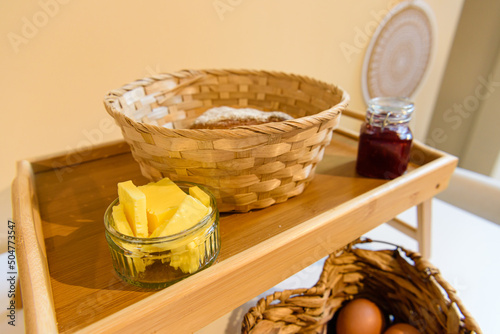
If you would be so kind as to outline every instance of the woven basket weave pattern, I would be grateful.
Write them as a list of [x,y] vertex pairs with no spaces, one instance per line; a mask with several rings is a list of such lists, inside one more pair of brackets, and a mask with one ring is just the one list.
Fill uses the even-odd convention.
[[[340,252],[330,255],[326,261],[318,283],[310,289],[299,289],[277,292],[259,300],[256,306],[251,308],[245,316],[242,325],[242,333],[260,334],[267,333],[326,333],[327,324],[343,304],[356,297],[363,297],[373,300],[385,313],[394,315],[395,320],[412,324],[422,333],[430,334],[447,333],[481,333],[479,326],[467,311],[454,290],[441,276],[439,270],[427,261],[421,258],[420,254],[400,248],[375,251],[353,247],[359,241],[345,247]],[[369,239],[362,242],[371,242]]]
[[[246,211],[256,208],[263,208],[300,194],[312,179],[317,163],[321,161],[325,147],[330,143],[333,130],[337,127],[341,113],[347,105],[349,98],[348,94],[338,87],[305,77],[275,72],[236,70],[202,70],[198,71],[184,71],[142,79],[110,92],[105,97],[105,107],[121,128],[123,136],[130,145],[133,156],[139,164],[143,175],[152,180],[168,177],[175,181],[190,181],[206,185],[215,193],[221,211]],[[269,111],[281,111],[293,116],[293,120],[221,130],[194,130],[189,128],[196,118],[208,109],[217,106],[246,107]],[[154,118],[155,113],[163,112],[162,117]]]

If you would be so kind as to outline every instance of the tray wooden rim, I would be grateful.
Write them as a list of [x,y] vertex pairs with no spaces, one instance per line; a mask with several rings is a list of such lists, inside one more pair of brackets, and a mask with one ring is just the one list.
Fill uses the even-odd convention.
[[[407,187],[430,175],[440,183],[439,189],[428,189],[425,196],[430,197],[445,189],[449,178],[457,163],[457,158],[448,154],[431,148],[415,140],[413,150],[424,152],[428,158],[419,167],[400,177],[344,203],[305,222],[232,257],[225,260],[226,265],[222,266],[217,265],[204,270],[203,275],[195,275],[177,283],[178,289],[187,289],[193,298],[213,284],[230,284],[236,270],[248,272],[273,255],[290,252],[290,245],[300,243],[298,240],[310,239],[317,235],[332,230],[332,221],[339,221],[366,214],[366,210],[375,210],[371,204],[376,199],[383,197],[390,197],[396,189]],[[41,220],[33,181],[35,173],[52,168],[50,162],[58,161],[60,165],[71,152],[65,152],[55,155],[19,161],[17,165],[17,175],[12,184],[12,197],[14,222],[24,222],[16,224],[18,264],[27,332],[42,333],[57,332],[58,330],[43,236],[41,228]],[[82,329],[78,333],[96,333],[119,329],[132,332],[138,329],[144,330],[144,323],[140,320],[145,316],[144,307],[149,306],[148,315],[153,316],[167,310],[174,311],[172,305],[177,305],[179,296],[171,289],[166,289],[149,296],[138,302]],[[126,143],[122,140],[95,146],[94,155],[86,157],[86,161],[105,157],[115,150],[120,154],[128,151]],[[321,252],[315,247],[315,256],[321,258],[353,240],[335,240],[329,248],[325,247]],[[185,330],[200,327],[200,323],[184,324],[179,320],[173,322],[174,328]],[[348,138],[357,139],[357,134],[339,127],[335,132]],[[232,304],[218,311],[221,316],[234,308]],[[301,261],[302,268],[315,261]],[[276,275],[277,269],[268,267],[270,273]],[[370,226],[375,227],[383,222],[371,222]],[[180,308],[176,313],[186,312],[186,308]],[[295,247],[295,253],[303,251],[300,247]],[[247,300],[237,300],[241,304]]]

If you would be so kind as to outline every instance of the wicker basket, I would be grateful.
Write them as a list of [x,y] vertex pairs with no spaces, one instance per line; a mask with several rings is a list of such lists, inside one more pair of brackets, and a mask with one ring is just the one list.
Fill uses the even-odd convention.
[[309,289],[299,289],[277,292],[259,300],[256,306],[251,308],[245,316],[242,325],[242,333],[260,334],[265,333],[326,333],[329,320],[334,319],[336,312],[347,302],[355,297],[364,297],[370,299],[382,308],[385,314],[392,314],[395,322],[407,322],[419,329],[421,333],[435,334],[440,333],[481,333],[479,326],[466,310],[456,295],[454,290],[441,276],[439,271],[417,253],[395,246],[391,249],[371,250],[355,247],[356,244],[373,242],[368,239],[345,246],[341,251],[329,256],[325,262],[323,271],[317,284]]
[[[143,175],[152,180],[168,177],[175,181],[188,181],[203,184],[212,190],[217,199],[220,211],[247,211],[257,208],[263,208],[286,200],[301,193],[314,176],[316,165],[322,158],[324,149],[330,142],[333,130],[338,124],[341,113],[349,101],[349,96],[341,88],[306,77],[275,72],[238,70],[187,70],[169,74],[163,74],[133,82],[107,94],[104,101],[106,109],[121,128],[125,140],[130,144],[133,157],[139,164]],[[197,117],[210,108],[216,106],[246,107],[269,111],[275,110],[285,112],[294,117],[293,120],[221,130],[196,130],[188,129]]]

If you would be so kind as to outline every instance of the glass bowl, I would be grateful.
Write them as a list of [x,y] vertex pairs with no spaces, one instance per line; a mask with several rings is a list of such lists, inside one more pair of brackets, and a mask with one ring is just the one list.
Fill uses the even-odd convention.
[[115,230],[112,212],[113,206],[120,204],[118,198],[114,200],[107,209],[104,216],[105,234],[111,255],[113,267],[117,273],[124,281],[143,288],[154,289],[164,288],[209,266],[215,261],[219,253],[220,247],[219,214],[215,198],[211,192],[201,185],[191,182],[174,182],[187,194],[190,186],[197,186],[210,196],[210,212],[195,225],[189,229],[169,236],[149,238],[130,237]]

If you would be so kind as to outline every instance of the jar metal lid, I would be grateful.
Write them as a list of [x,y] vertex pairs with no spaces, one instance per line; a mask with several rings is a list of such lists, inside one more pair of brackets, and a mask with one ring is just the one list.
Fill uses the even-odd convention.
[[368,103],[368,109],[366,115],[366,121],[371,125],[384,127],[388,125],[395,125],[410,122],[414,108],[414,103],[407,98],[403,97],[377,97],[372,99]]

